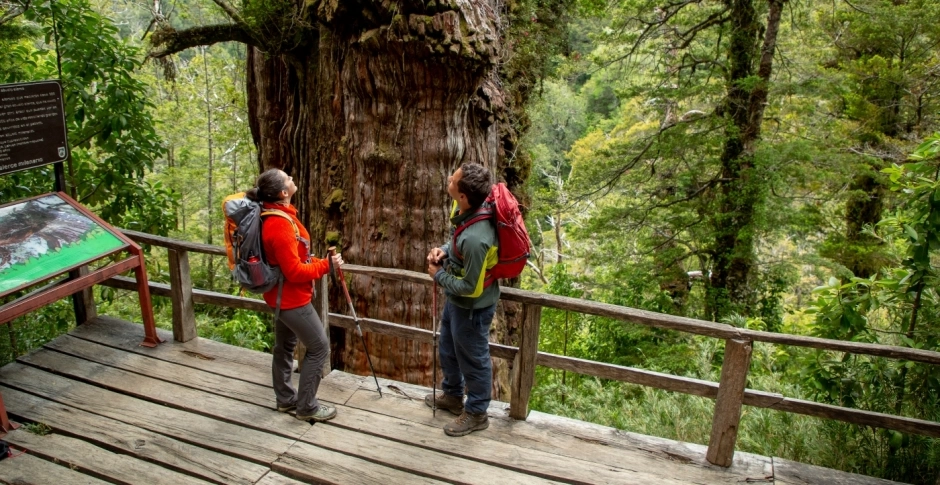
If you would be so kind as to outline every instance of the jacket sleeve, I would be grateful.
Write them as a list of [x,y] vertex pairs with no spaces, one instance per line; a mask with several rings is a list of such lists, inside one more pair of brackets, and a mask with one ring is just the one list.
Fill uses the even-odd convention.
[[321,278],[329,272],[329,261],[325,259],[311,258],[311,263],[303,263],[299,251],[299,242],[296,237],[293,227],[289,221],[281,217],[270,216],[265,218],[263,228],[264,246],[269,263],[279,266],[286,280],[293,283],[302,283]]
[[475,298],[480,296],[484,289],[483,285],[485,277],[485,266],[488,255],[492,247],[482,242],[464,238],[457,241],[459,251],[463,258],[463,276],[459,277],[440,269],[435,275],[435,280],[447,291],[459,296]]

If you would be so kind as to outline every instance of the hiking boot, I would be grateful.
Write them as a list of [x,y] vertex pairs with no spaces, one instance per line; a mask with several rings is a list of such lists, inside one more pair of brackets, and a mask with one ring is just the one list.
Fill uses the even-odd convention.
[[302,415],[298,413],[295,415],[296,419],[304,421],[310,421],[321,422],[330,420],[336,416],[336,408],[321,403],[316,411],[311,414]]
[[444,426],[444,431],[446,435],[457,437],[466,435],[474,431],[483,430],[488,429],[488,417],[486,413],[472,413],[464,412],[453,422]]
[[282,406],[278,405],[277,407],[277,411],[283,413],[287,413],[296,409],[296,404],[288,404],[290,405]]
[[[437,394],[436,405],[438,409],[444,409],[449,411],[455,415],[459,415],[464,412],[463,397],[452,396],[441,392]],[[426,394],[425,401],[426,405],[433,408],[435,399],[433,394]]]

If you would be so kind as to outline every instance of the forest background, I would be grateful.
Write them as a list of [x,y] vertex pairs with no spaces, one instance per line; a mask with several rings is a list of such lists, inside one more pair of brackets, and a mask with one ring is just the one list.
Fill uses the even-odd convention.
[[[940,49],[940,6],[929,0],[803,2],[748,0],[666,2],[653,0],[510,1],[517,58],[540,60],[522,67],[534,90],[518,123],[521,135],[516,156],[532,162],[526,185],[527,224],[537,251],[521,282],[523,288],[763,330],[940,350],[940,303],[935,266],[940,245]],[[66,173],[72,193],[116,226],[207,244],[221,244],[220,197],[249,187],[258,173],[258,154],[247,122],[245,46],[231,42],[199,47],[159,60],[146,58],[155,10],[181,28],[226,20],[217,5],[195,0],[168,2],[69,0],[43,4],[0,0],[0,83],[62,78],[72,157]],[[900,361],[756,344],[747,387],[856,408],[940,421],[940,368]],[[912,483],[940,483],[940,440],[753,408],[745,408],[737,449]],[[700,443],[708,441],[713,404],[711,400],[539,368],[532,406],[536,409],[650,435]],[[720,341],[548,309],[543,312],[539,347],[542,351],[710,380],[718,379],[723,353]],[[199,335],[266,352],[273,343],[267,316],[206,305],[197,309]],[[0,338],[4,363],[68,330],[74,319],[66,301],[9,324],[8,339]],[[51,190],[51,166],[0,178],[0,203]],[[207,257],[192,261],[192,278],[196,287],[235,293],[223,260]],[[135,295],[98,287],[99,312],[138,321]],[[166,255],[152,248],[147,267],[152,280],[167,281]],[[756,102],[736,125],[735,93],[749,93]],[[169,324],[169,302],[154,298],[160,323]],[[62,76],[54,46],[58,38]]]

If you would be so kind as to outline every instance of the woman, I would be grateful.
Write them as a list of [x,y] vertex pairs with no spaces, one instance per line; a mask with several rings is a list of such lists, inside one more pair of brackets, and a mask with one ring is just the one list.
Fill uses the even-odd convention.
[[[280,315],[275,324],[275,340],[272,366],[273,382],[278,412],[296,411],[295,418],[306,421],[326,421],[336,416],[336,408],[317,401],[316,395],[321,379],[321,370],[329,352],[327,338],[322,324],[312,305],[313,281],[329,273],[329,260],[312,258],[309,253],[309,234],[296,216],[296,208],[289,203],[297,188],[291,177],[281,170],[271,168],[259,176],[255,186],[245,196],[262,204],[263,212],[280,211],[281,214],[263,216],[262,241],[268,263],[279,267],[284,276]],[[299,391],[295,391],[291,381],[293,354],[298,338],[306,346],[305,360],[300,373]],[[263,295],[267,304],[273,308],[277,304],[278,291],[276,287]],[[333,264],[338,267],[344,263],[338,252],[333,258]]]

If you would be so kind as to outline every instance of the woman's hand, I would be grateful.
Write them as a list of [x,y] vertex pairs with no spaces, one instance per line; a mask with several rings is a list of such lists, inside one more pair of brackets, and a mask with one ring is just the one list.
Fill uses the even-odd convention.
[[339,267],[344,264],[341,254],[337,252],[338,253],[334,253],[331,257],[333,266],[335,267]]

